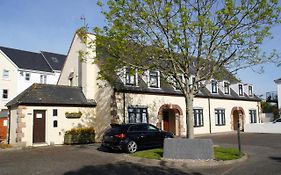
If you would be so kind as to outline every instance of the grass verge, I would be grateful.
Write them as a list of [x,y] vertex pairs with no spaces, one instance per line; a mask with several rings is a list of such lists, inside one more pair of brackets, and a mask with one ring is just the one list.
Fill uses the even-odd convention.
[[244,153],[239,154],[239,150],[234,148],[230,148],[218,147],[214,147],[214,155],[216,160],[232,160],[242,158],[240,157],[244,156]]
[[[238,149],[232,148],[214,147],[214,155],[216,160],[232,160],[240,158],[245,154],[243,153],[242,152],[240,156],[239,153]],[[163,150],[162,148],[158,148],[156,149],[152,149],[140,151],[136,152],[137,153],[130,154],[131,156],[150,159],[155,159],[159,160],[162,158],[163,154]]]
[[131,155],[135,157],[138,157],[150,159],[155,159],[160,160],[162,158],[163,154],[163,149],[161,148],[155,148],[157,149],[152,149],[140,151],[130,154]]

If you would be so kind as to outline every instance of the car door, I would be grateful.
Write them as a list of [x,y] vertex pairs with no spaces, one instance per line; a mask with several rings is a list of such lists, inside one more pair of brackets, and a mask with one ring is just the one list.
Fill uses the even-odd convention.
[[147,135],[147,139],[150,147],[158,147],[162,145],[163,143],[163,141],[164,139],[162,134],[158,128],[150,124],[148,126],[147,124],[148,130]]
[[138,146],[143,147],[147,147],[145,146],[149,145],[149,141],[147,135],[147,126],[142,124],[139,124],[131,126],[128,132],[129,132],[130,138],[130,139],[135,141],[138,145]]

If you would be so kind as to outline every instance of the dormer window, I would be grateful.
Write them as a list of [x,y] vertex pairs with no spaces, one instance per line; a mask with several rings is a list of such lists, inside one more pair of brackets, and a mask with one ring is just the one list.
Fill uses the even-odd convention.
[[253,96],[253,88],[250,84],[248,87],[248,94],[249,96]]
[[239,96],[243,96],[243,85],[241,84],[238,85]]
[[149,87],[155,88],[159,88],[160,86],[160,72],[158,71],[149,71]]
[[229,94],[230,92],[230,83],[228,82],[224,82],[224,94]]
[[125,84],[128,85],[136,85],[136,74],[134,70],[129,68],[126,68],[126,69]]
[[212,93],[217,93],[218,91],[218,85],[217,81],[213,80],[211,82],[211,89]]

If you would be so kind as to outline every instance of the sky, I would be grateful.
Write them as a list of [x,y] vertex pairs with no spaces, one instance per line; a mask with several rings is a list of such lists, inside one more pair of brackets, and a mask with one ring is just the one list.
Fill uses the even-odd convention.
[[[46,51],[64,54],[67,54],[69,48],[73,37],[76,30],[84,25],[84,21],[80,19],[85,16],[87,25],[91,28],[96,26],[101,27],[105,24],[100,8],[96,4],[96,0],[0,0],[0,46],[8,47],[36,52],[42,51]],[[244,70],[238,72],[237,77],[244,83],[253,84],[255,94],[260,95],[270,91],[276,91],[277,88],[274,82],[275,79],[281,78],[281,67],[277,67],[272,64],[263,65],[264,69],[262,74],[258,73],[251,68]],[[275,48],[281,55],[281,25],[273,27],[272,31],[274,39],[265,41],[261,48],[263,51],[269,51]]]

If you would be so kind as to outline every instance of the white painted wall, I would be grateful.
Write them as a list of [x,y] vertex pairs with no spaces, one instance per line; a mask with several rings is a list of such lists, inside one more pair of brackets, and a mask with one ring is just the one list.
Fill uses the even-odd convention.
[[277,88],[278,102],[278,109],[281,109],[281,82],[279,80],[279,82],[275,84],[277,84]]
[[[41,80],[40,76],[42,75],[46,75],[46,84],[56,84],[59,76],[59,74],[50,72],[37,71],[31,70],[21,70],[17,71],[17,79],[18,83],[17,90],[17,94],[21,93],[24,90],[30,86],[35,83],[43,83],[45,82],[41,82]],[[26,80],[25,77],[27,72],[28,73],[30,74],[30,80]],[[22,74],[20,73],[23,72]]]
[[[258,107],[259,103],[258,102],[244,101],[233,100],[217,99],[210,99],[210,112],[209,114],[208,98],[194,98],[194,108],[203,108],[204,123],[204,127],[194,127],[194,134],[199,134],[210,133],[210,124],[209,117],[211,120],[211,132],[214,133],[232,131],[232,115],[231,113],[233,108],[239,106],[243,108],[245,113],[245,123],[249,123],[250,119],[249,110],[255,109],[257,111],[257,115],[260,108]],[[176,104],[180,106],[183,112],[183,120],[179,121],[184,125],[184,130],[181,131],[181,135],[184,136],[185,134],[185,125],[186,120],[185,113],[185,103],[183,97],[162,95],[135,94],[126,94],[125,103],[125,112],[126,122],[128,122],[128,112],[127,106],[132,105],[147,106],[148,108],[149,122],[156,125],[158,118],[158,113],[161,106],[167,104]],[[215,126],[215,108],[221,108],[225,109],[225,126]],[[122,92],[117,97],[118,101],[117,102],[118,114],[123,121],[123,110],[124,112]],[[259,116],[256,117],[258,122],[260,121]]]
[[[17,80],[17,68],[15,64],[1,51],[0,52],[0,109],[6,109],[5,104],[8,102],[17,94],[17,90],[18,82],[14,80]],[[3,99],[2,97],[3,89],[8,89],[8,99]],[[7,79],[3,78],[3,70],[5,69],[9,71],[9,78]]]
[[275,123],[266,123],[250,124],[246,124],[245,126],[245,130],[243,131],[250,133],[274,133],[281,134],[281,123],[277,123],[279,122]]
[[[42,75],[46,75],[46,83],[49,84],[56,84],[58,80],[60,73],[60,72],[53,73],[53,72],[36,71],[32,70],[19,69],[1,50],[0,52],[0,109],[7,109],[5,105],[8,102],[34,83],[41,83],[40,76]],[[3,71],[4,69],[9,70],[9,78],[4,80],[3,75]],[[8,99],[3,99],[2,96],[3,89],[8,89]],[[25,76],[26,72],[30,73],[30,80],[25,80]],[[20,73],[23,72],[22,74]]]
[[[95,127],[96,126],[94,121],[95,117],[95,112],[94,108],[72,107],[60,107],[52,106],[54,107],[44,106],[37,107],[35,106],[19,106],[20,108],[23,107],[22,112],[24,114],[24,118],[21,120],[26,123],[26,128],[25,126],[22,130],[25,136],[22,138],[22,142],[25,143],[25,146],[33,146],[32,140],[33,134],[33,110],[46,110],[46,142],[48,145],[53,144],[63,144],[65,131],[69,130],[76,127],[82,127],[82,126],[86,127],[91,126]],[[16,121],[17,119],[17,115],[16,110],[12,110],[11,113],[12,128],[11,129],[11,137],[10,144],[16,144],[16,129],[17,125]],[[79,110],[83,114],[81,118],[77,119],[70,119],[65,117],[65,112],[79,112]],[[58,109],[58,116],[53,116],[53,109]],[[53,127],[53,123],[54,119],[58,121],[58,127]]]

